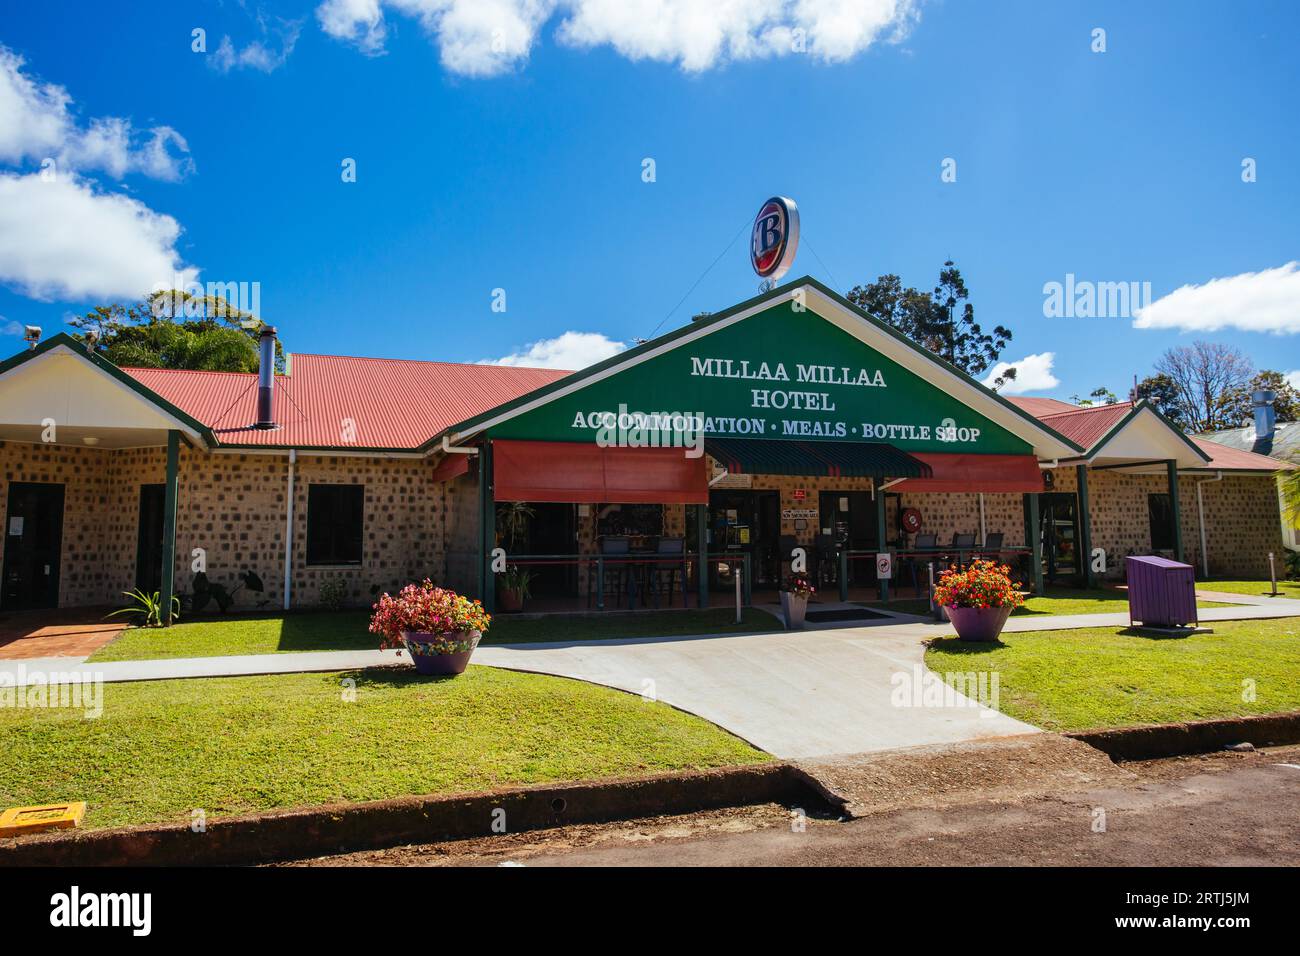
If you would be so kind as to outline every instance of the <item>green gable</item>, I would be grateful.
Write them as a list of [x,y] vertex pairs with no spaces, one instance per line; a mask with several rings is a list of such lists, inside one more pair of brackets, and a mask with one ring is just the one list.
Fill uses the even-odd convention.
[[658,426],[680,431],[684,422],[702,420],[705,435],[724,437],[739,436],[773,439],[885,442],[910,451],[1024,454],[1033,450],[1026,442],[812,311],[785,297],[744,320],[725,325],[490,428],[491,437],[559,441],[595,441],[601,428],[620,423],[624,429]]

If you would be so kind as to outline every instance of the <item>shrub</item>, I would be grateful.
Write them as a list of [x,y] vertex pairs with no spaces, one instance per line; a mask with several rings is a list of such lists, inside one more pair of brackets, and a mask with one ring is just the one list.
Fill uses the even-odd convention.
[[967,608],[1016,607],[1024,603],[1023,597],[1011,579],[1009,567],[990,560],[974,560],[965,568],[953,567],[942,572],[934,595],[936,603],[943,606]]
[[340,610],[347,596],[347,582],[341,578],[331,578],[322,581],[319,587],[319,600],[322,607],[331,610]]
[[403,646],[402,632],[445,634],[461,631],[474,631],[485,632],[491,619],[478,600],[473,601],[450,590],[437,587],[427,577],[422,583],[406,585],[395,598],[385,592],[374,606],[369,631],[382,637],[380,648],[398,647]]

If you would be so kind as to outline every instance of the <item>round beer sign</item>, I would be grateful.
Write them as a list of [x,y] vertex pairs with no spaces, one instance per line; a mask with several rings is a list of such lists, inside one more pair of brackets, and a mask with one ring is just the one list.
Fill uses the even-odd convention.
[[751,239],[751,263],[758,277],[775,281],[782,277],[791,267],[797,250],[799,235],[799,215],[795,201],[784,197],[772,197],[764,203],[754,221]]

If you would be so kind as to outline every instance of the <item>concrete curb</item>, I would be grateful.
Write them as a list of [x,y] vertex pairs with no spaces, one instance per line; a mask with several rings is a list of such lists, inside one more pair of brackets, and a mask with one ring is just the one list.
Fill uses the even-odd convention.
[[1232,744],[1248,742],[1256,746],[1276,746],[1300,743],[1300,711],[1250,717],[1165,724],[1141,727],[1067,733],[1065,736],[1080,740],[1102,751],[1116,761],[1155,759],[1216,751]]
[[476,794],[406,797],[353,804],[341,804],[212,820],[202,834],[180,824],[37,835],[0,842],[0,866],[167,866],[250,865],[347,852],[493,835],[494,811],[501,810],[509,833],[575,824],[588,824],[773,802],[815,810],[841,811],[841,805],[803,770],[788,763],[775,763],[637,778],[505,789]]

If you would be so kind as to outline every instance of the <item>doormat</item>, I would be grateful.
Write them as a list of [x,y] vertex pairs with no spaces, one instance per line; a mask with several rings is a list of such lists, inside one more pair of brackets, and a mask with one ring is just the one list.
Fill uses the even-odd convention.
[[813,622],[833,622],[876,619],[887,619],[891,616],[862,608],[847,608],[845,609],[817,610],[808,610],[805,615],[805,620]]

